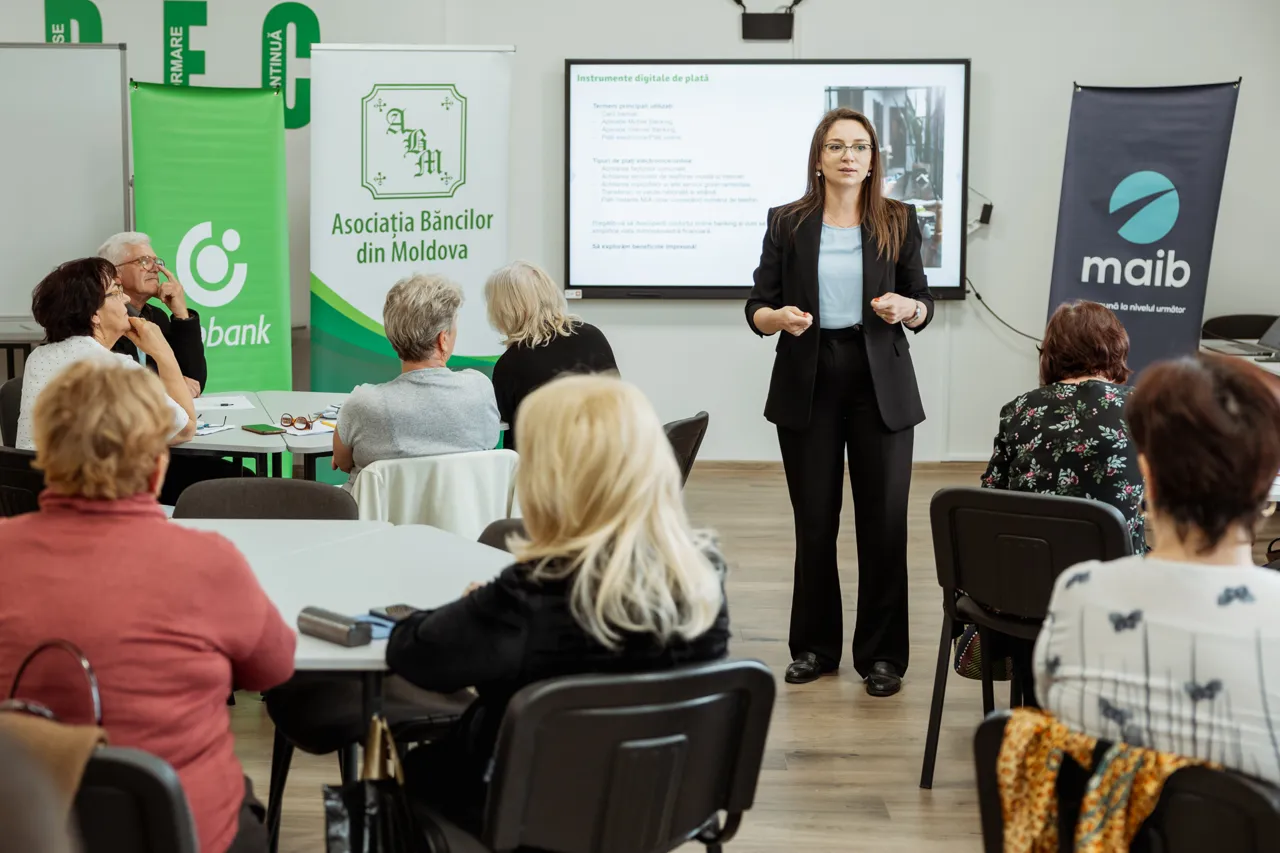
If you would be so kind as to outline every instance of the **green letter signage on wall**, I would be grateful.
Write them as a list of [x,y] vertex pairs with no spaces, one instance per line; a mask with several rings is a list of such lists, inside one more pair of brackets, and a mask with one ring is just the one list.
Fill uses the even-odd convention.
[[[102,21],[100,12],[92,0],[44,0],[46,31],[46,42],[51,43],[77,42],[82,43],[102,43]],[[78,29],[77,38],[73,38],[72,25],[74,21]]]
[[[262,36],[262,87],[286,89],[288,61],[287,50],[287,31],[290,24],[295,26],[296,58],[310,60],[312,44],[320,41],[320,23],[314,12],[304,4],[296,2],[285,2],[274,6],[264,18]],[[289,130],[306,126],[310,120],[310,79],[298,76],[295,80],[295,94],[292,107],[286,106],[285,125]]]
[[207,26],[207,0],[165,0],[163,8],[164,48],[164,62],[163,81],[170,85],[187,86],[192,75],[205,73],[204,52],[190,49],[190,27]]

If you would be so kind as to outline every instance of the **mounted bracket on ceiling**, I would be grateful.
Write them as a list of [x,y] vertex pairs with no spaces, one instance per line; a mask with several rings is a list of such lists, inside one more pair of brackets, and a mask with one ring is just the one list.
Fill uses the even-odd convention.
[[794,15],[793,10],[803,0],[794,0],[781,11],[770,13],[753,13],[746,11],[745,0],[734,0],[735,3],[743,8],[742,19],[742,38],[746,40],[767,41],[790,41],[793,36]]

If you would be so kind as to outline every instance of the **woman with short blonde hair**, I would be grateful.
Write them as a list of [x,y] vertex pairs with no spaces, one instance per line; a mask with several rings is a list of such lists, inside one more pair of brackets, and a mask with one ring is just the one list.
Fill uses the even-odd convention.
[[411,792],[461,823],[476,828],[487,791],[484,776],[508,701],[522,686],[546,678],[586,672],[642,672],[719,658],[728,652],[728,612],[723,590],[724,563],[707,535],[693,532],[682,502],[678,465],[655,411],[638,389],[614,377],[569,375],[534,391],[526,400],[519,429],[522,457],[516,485],[528,536],[513,543],[516,561],[492,582],[439,609],[412,615],[392,632],[387,653],[389,668],[421,688],[443,692],[474,686],[479,696],[451,736],[411,753],[406,763]]
[[401,361],[400,374],[386,383],[357,385],[342,407],[333,437],[333,468],[351,475],[343,488],[351,489],[363,468],[379,460],[432,456],[494,449],[500,439],[500,423],[493,387],[488,377],[475,369],[453,370],[447,366],[457,340],[457,316],[464,299],[462,289],[443,275],[418,273],[399,280],[385,296],[383,315],[385,335]]
[[563,290],[545,270],[530,262],[516,261],[495,271],[487,280],[484,289],[489,321],[502,335],[506,350],[494,365],[493,382],[500,415],[509,426],[506,446],[517,448],[517,409],[530,393],[555,377],[568,373],[618,372],[611,346],[600,330],[569,313]]
[[[57,373],[36,399],[32,414],[38,467],[44,470],[47,488],[39,497],[40,510],[0,522],[0,554],[4,555],[4,593],[0,598],[0,683],[10,684],[24,656],[53,633],[81,648],[95,670],[101,695],[102,723],[113,745],[140,749],[164,760],[176,771],[193,815],[200,849],[212,853],[265,853],[268,843],[261,808],[236,756],[224,702],[233,689],[264,691],[286,681],[293,672],[296,637],[264,592],[243,556],[223,536],[170,523],[156,499],[165,478],[173,414],[160,378],[114,355],[106,359],[82,359]],[[23,677],[23,695],[49,707],[65,723],[87,722],[82,686],[45,666]],[[51,630],[49,613],[69,614]]]
[[37,468],[43,470],[47,487],[60,494],[76,495],[95,500],[115,500],[148,491],[158,493],[168,462],[168,444],[174,421],[160,381],[152,373],[84,360],[69,367],[59,374],[36,400],[33,416]]

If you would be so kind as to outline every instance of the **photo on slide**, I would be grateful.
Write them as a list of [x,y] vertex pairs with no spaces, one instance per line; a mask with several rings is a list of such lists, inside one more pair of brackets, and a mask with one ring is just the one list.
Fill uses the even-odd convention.
[[916,209],[922,237],[922,258],[925,268],[942,267],[943,190],[944,182],[933,178],[946,172],[944,158],[946,88],[942,86],[898,87],[857,87],[842,86],[826,88],[826,110],[844,107],[861,112],[871,120],[879,143],[883,172],[883,192],[886,197],[913,205]]

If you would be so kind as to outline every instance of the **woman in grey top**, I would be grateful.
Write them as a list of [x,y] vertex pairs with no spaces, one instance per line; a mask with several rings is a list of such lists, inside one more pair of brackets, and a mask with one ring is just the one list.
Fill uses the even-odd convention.
[[499,441],[499,415],[492,384],[484,374],[474,370],[452,371],[446,366],[457,339],[457,314],[464,298],[460,287],[443,276],[416,274],[396,282],[386,296],[383,313],[386,337],[401,360],[401,375],[381,385],[361,385],[355,389],[342,407],[333,440],[333,467],[351,474],[345,487],[350,489],[362,468],[378,460],[417,457],[493,449]]

